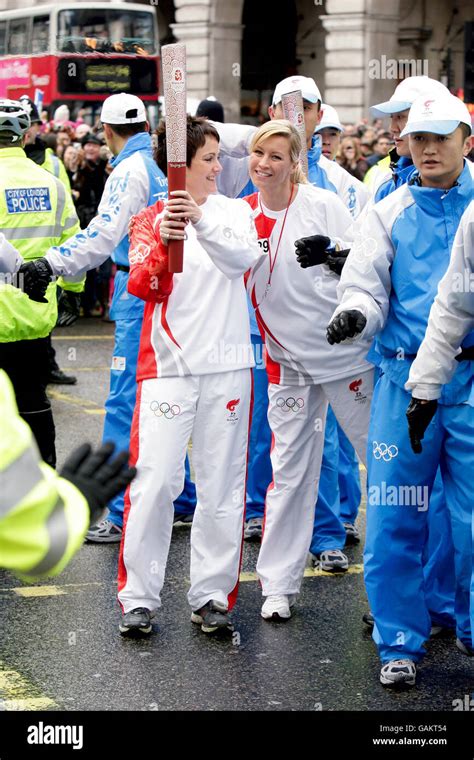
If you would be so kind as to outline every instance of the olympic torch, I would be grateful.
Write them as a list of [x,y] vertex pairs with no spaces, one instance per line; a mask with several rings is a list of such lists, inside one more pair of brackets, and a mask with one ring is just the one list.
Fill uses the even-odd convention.
[[282,95],[282,107],[285,119],[291,122],[298,132],[303,146],[300,155],[300,161],[302,169],[306,177],[308,176],[308,165],[306,141],[306,134],[304,118],[304,109],[302,95],[301,91],[298,90]]
[[[166,121],[167,170],[168,188],[168,198],[173,190],[186,190],[186,148],[187,144],[186,109],[186,48],[183,43],[165,45],[161,49],[161,53]],[[170,240],[168,244],[168,271],[174,273],[183,272],[183,240]]]

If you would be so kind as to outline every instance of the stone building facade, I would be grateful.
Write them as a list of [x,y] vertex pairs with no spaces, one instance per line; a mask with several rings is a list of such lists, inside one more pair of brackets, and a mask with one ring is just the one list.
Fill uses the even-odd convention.
[[[186,43],[188,64],[188,94],[199,99],[211,94],[224,104],[228,119],[239,119],[242,103],[256,104],[261,111],[265,110],[273,86],[282,76],[297,73],[313,76],[322,90],[324,99],[338,109],[342,122],[349,122],[366,115],[369,105],[389,97],[398,80],[409,74],[424,73],[448,83],[453,91],[463,86],[464,23],[474,19],[472,3],[466,0],[321,0],[144,0],[146,4],[156,5],[162,43],[175,40]],[[29,0],[0,0],[0,9],[39,4]],[[246,71],[246,61],[253,61],[254,73]]]

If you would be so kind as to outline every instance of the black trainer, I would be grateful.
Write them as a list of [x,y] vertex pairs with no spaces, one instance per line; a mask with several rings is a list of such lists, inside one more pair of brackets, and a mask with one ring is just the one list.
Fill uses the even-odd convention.
[[222,631],[226,630],[233,631],[233,626],[229,617],[227,607],[218,601],[211,600],[198,610],[192,612],[191,619],[192,622],[201,625],[201,630],[206,633],[213,633],[217,631]]
[[371,612],[372,611],[369,611],[363,614],[362,618],[363,622],[367,625],[369,629],[373,629],[374,627],[374,618]]
[[119,625],[119,630],[121,635],[146,635],[150,634],[152,630],[151,619],[153,615],[148,608],[136,608],[123,615],[122,619]]

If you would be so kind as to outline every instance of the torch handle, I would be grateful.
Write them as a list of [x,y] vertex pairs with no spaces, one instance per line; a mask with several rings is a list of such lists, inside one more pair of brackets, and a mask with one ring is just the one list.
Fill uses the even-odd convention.
[[[183,256],[184,240],[170,240],[168,244],[168,271],[171,273],[181,273],[183,270]],[[186,165],[169,163],[168,166],[168,198],[172,190],[184,190],[186,187]]]

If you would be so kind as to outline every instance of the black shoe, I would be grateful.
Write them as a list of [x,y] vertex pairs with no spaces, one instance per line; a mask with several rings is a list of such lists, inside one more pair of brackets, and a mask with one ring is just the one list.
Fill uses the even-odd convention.
[[192,622],[201,625],[201,630],[206,633],[213,633],[217,631],[232,631],[233,627],[228,614],[227,608],[222,603],[212,600],[197,611],[193,611],[191,617]]
[[371,612],[372,611],[369,611],[363,614],[362,618],[363,622],[367,625],[369,629],[373,629],[374,627],[374,618]]
[[149,609],[145,608],[136,608],[123,615],[121,623],[119,625],[119,630],[121,635],[146,635],[150,634],[152,630],[151,619],[153,616]]
[[77,382],[77,377],[66,374],[58,368],[50,371],[48,379],[48,384],[52,384],[75,385]]

